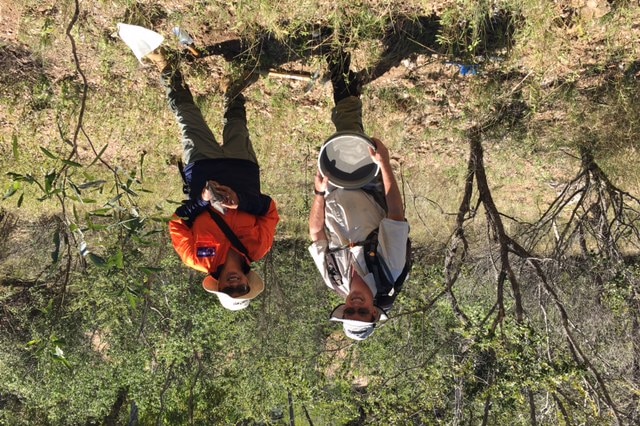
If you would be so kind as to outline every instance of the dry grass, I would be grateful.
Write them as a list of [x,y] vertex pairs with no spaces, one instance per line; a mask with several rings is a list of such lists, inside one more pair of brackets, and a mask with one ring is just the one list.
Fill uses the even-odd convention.
[[[89,319],[94,305],[78,297],[78,312],[85,312],[92,325],[80,331],[93,358],[123,360],[118,354],[117,333],[130,333],[108,325],[130,320],[126,315],[105,321],[107,313],[129,311],[132,319],[146,314],[140,326],[134,321],[132,347],[144,346],[156,352],[139,360],[152,367],[151,380],[139,387],[149,394],[180,400],[170,379],[174,361],[192,363],[192,391],[202,385],[205,395],[195,405],[211,404],[226,361],[247,362],[256,372],[264,364],[303,392],[320,392],[304,398],[327,424],[358,417],[355,408],[363,394],[352,395],[358,402],[333,399],[334,386],[339,395],[350,395],[339,387],[368,386],[366,400],[382,396],[405,397],[414,392],[438,417],[441,403],[453,405],[453,386],[461,386],[456,375],[473,383],[486,351],[467,342],[485,335],[485,321],[496,313],[496,259],[483,210],[465,227],[470,248],[454,291],[478,330],[460,328],[449,303],[435,297],[444,287],[443,249],[454,231],[455,215],[460,207],[469,159],[467,131],[480,123],[493,123],[481,139],[490,191],[511,235],[519,239],[525,226],[510,219],[534,222],[556,197],[558,189],[578,173],[580,147],[590,147],[598,163],[618,187],[637,195],[640,188],[638,61],[640,33],[638,7],[631,2],[595,2],[606,14],[601,17],[584,1],[367,0],[359,3],[301,0],[296,2],[80,1],[81,16],[72,31],[86,88],[73,60],[70,41],[64,34],[74,11],[75,1],[27,0],[0,6],[0,169],[31,176],[43,185],[50,171],[66,171],[58,183],[65,191],[41,200],[44,191],[23,182],[14,196],[2,201],[0,271],[23,282],[31,273],[43,276],[35,292],[22,292],[20,287],[3,286],[1,297],[24,310],[48,306],[50,293],[67,291],[68,301],[88,286],[73,276],[68,287],[52,285],[46,276],[55,273],[60,264],[50,266],[56,226],[63,211],[70,223],[83,229],[92,252],[111,258],[110,250],[121,252],[121,268],[85,270],[87,285],[96,278],[121,285],[121,294],[99,296],[107,304],[124,303],[116,309],[97,307],[98,317]],[[318,148],[332,131],[330,86],[318,84],[306,92],[306,83],[263,78],[246,90],[249,127],[261,166],[263,190],[278,202],[281,218],[275,248],[258,267],[269,283],[256,308],[241,313],[238,322],[211,308],[211,298],[203,298],[198,273],[189,276],[171,249],[164,222],[183,195],[175,162],[181,153],[176,123],[165,102],[164,93],[155,70],[141,66],[114,33],[118,21],[142,24],[169,36],[175,24],[189,30],[201,47],[240,38],[241,56],[232,65],[222,55],[204,58],[181,66],[197,101],[216,136],[222,133],[222,99],[217,84],[225,74],[238,73],[243,66],[275,67],[305,73],[325,68],[321,55],[310,55],[309,45],[343,43],[352,53],[354,67],[373,80],[364,88],[364,128],[392,148],[393,162],[404,195],[414,248],[413,276],[398,300],[392,321],[365,345],[347,346],[340,331],[330,332],[321,305],[329,306],[328,294],[304,249]],[[230,411],[268,413],[281,380],[247,384],[245,379],[220,392],[234,389],[222,406]],[[571,301],[571,319],[580,328],[580,320],[598,312],[589,308],[596,303],[586,274],[580,281],[557,272],[561,299]],[[590,382],[566,377],[558,382],[535,384],[539,396],[565,387],[588,411]],[[298,358],[280,357],[294,353],[326,375],[306,391],[305,382],[283,370]],[[541,291],[525,270],[518,268],[528,313],[535,323]],[[211,345],[214,362],[191,355],[190,339],[197,329],[215,331],[194,346]],[[526,348],[552,354],[564,365],[565,333],[545,330],[563,346]],[[140,235],[113,224],[137,213],[147,221]],[[71,153],[74,132],[83,106],[83,130],[76,140],[77,153],[71,158],[83,167],[63,168],[64,161]],[[81,195],[94,201],[74,201],[73,185],[99,180],[108,182]],[[142,377],[138,363],[124,368],[119,382],[107,383],[104,389]],[[612,389],[626,394],[628,389],[613,385],[620,370],[610,370],[611,359],[599,359]],[[583,341],[608,344],[595,338],[613,332],[586,327]],[[505,380],[515,393],[529,386],[533,376]],[[130,176],[136,195],[112,201]],[[111,217],[86,217],[85,214],[109,204],[114,206]],[[249,342],[273,365],[246,358]],[[156,396],[138,399],[140,412],[148,417]],[[88,388],[88,402],[112,404],[113,395],[98,397]],[[461,76],[460,65],[478,65],[478,76]],[[257,328],[231,334],[235,327],[255,324],[247,320],[258,313]],[[63,390],[80,390],[75,377],[59,383]],[[0,187],[5,191],[13,186],[10,176],[0,175]],[[603,300],[614,305],[617,288],[606,290]],[[488,391],[516,369],[501,369],[499,380],[487,386]],[[491,412],[512,413],[494,398]],[[73,242],[66,258],[82,263]],[[91,219],[110,228],[97,231],[87,230]],[[485,399],[482,389],[473,402],[480,413]],[[442,345],[440,354],[429,360],[430,346]],[[537,240],[539,248],[553,237],[552,231]],[[548,400],[541,403],[545,416],[553,416]],[[158,339],[140,335],[157,326]],[[502,323],[508,333],[513,306]],[[156,275],[137,267],[163,267]],[[64,327],[73,326],[73,318],[60,317]],[[192,302],[203,303],[200,318]],[[176,41],[169,37],[165,44],[176,49]],[[626,355],[624,345],[609,345]],[[413,400],[398,401],[413,410]],[[329,358],[313,351],[326,348]],[[264,395],[254,408],[246,405]],[[514,296],[505,290],[507,306]],[[336,402],[354,411],[336,409]],[[23,206],[16,206],[24,189]],[[88,94],[84,105],[81,102],[83,90]],[[91,164],[102,150],[101,161]]]
[[[638,174],[626,165],[638,148],[632,139],[637,130],[633,93],[625,89],[619,75],[637,54],[638,28],[634,27],[635,8],[618,8],[597,19],[564,2],[550,8],[543,2],[516,3],[505,1],[496,5],[518,16],[515,45],[504,61],[485,63],[479,77],[463,78],[448,57],[423,51],[408,56],[367,87],[364,96],[366,128],[391,146],[399,174],[403,180],[408,214],[415,239],[424,244],[445,241],[450,232],[466,168],[468,147],[463,131],[499,105],[513,103],[515,94],[528,109],[517,119],[517,129],[504,131],[486,142],[488,175],[499,205],[508,215],[532,221],[553,195],[550,183],[561,182],[574,172],[575,164],[570,155],[589,133],[601,140],[615,134],[615,140],[600,143],[603,161],[615,179],[630,190],[638,187]],[[95,156],[94,150],[107,146],[102,158],[113,167],[128,171],[137,169],[141,153],[145,153],[143,187],[151,191],[137,200],[146,212],[160,206],[167,215],[174,207],[162,199],[178,200],[180,183],[173,162],[180,153],[174,119],[164,104],[162,90],[153,71],[141,67],[114,34],[115,22],[123,20],[148,25],[167,35],[175,24],[190,30],[201,44],[242,36],[250,40],[266,30],[287,45],[288,36],[310,24],[334,26],[352,45],[355,68],[372,68],[386,49],[381,38],[398,16],[413,18],[434,13],[472,20],[481,18],[471,2],[460,5],[449,2],[371,2],[359,10],[329,2],[305,1],[292,4],[260,1],[226,5],[211,4],[188,7],[182,2],[155,4],[115,2],[84,6],[79,24],[72,33],[78,44],[78,53],[89,87],[83,126],[94,148],[85,137],[79,139],[78,161],[87,165]],[[2,46],[3,60],[23,83],[7,88],[16,98],[2,100],[4,112],[1,124],[3,169],[42,176],[55,165],[39,150],[40,145],[63,156],[68,149],[62,136],[68,139],[76,123],[81,88],[64,31],[73,11],[73,3],[27,2],[7,8],[3,16],[9,29]],[[280,204],[283,217],[281,236],[304,235],[316,152],[322,141],[332,132],[330,87],[317,85],[307,93],[303,83],[263,79],[247,91],[249,125],[263,170],[264,187]],[[215,134],[221,134],[221,102],[216,82],[232,68],[221,57],[211,57],[182,68]],[[289,45],[291,61],[279,64],[283,68],[311,72],[323,66],[321,58],[296,59],[297,46]],[[23,209],[55,212],[57,204],[35,202],[36,191],[27,192]],[[590,97],[595,87],[611,87],[618,96],[608,96],[608,111]],[[83,172],[86,179],[108,176],[104,167],[97,165]],[[19,158],[12,158],[11,140],[19,140]],[[606,127],[623,112],[626,124]],[[611,70],[597,75],[590,71],[604,63]],[[110,196],[95,194],[99,205]],[[3,187],[10,185],[6,176],[1,177]],[[616,151],[606,155],[613,142]],[[483,34],[492,28],[479,28]]]

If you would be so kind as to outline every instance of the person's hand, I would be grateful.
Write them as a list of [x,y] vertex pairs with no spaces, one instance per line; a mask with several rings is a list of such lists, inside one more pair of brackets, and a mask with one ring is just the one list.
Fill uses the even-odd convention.
[[376,145],[375,149],[369,147],[369,154],[374,163],[382,167],[383,164],[389,164],[389,151],[385,145],[384,145],[380,139],[376,138],[371,138]]
[[207,182],[203,188],[201,194],[201,198],[205,201],[210,202],[213,197],[214,199],[214,195],[210,189],[210,185],[215,182],[213,181],[207,181]]
[[222,185],[215,183],[215,188],[222,198],[222,205],[227,208],[234,209],[238,209],[239,199],[237,194],[234,190],[227,186]]
[[369,147],[369,153],[373,161],[380,166],[384,163],[389,163],[390,159],[389,152],[387,148],[382,141],[376,138],[372,138],[372,142],[373,141],[376,147],[375,148]]
[[239,199],[235,191],[228,186],[222,185],[213,180],[209,180],[203,189],[201,196],[203,200],[210,202],[217,202],[216,197],[213,192],[214,190],[220,199],[222,206],[227,208],[234,209],[238,208]]
[[314,187],[316,192],[318,192],[322,193],[326,192],[328,180],[328,177],[323,177],[319,171],[318,171],[315,176],[314,183]]
[[382,143],[382,141],[376,138],[372,138],[373,142],[375,143],[376,147],[375,149],[369,147],[369,153],[373,161],[380,166],[384,164],[388,164],[390,160],[388,148]]

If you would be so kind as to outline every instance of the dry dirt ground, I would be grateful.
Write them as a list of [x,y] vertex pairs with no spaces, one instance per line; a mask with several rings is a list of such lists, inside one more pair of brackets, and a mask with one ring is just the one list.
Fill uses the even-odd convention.
[[[416,32],[416,21],[429,25],[429,16],[441,14],[454,1],[435,2],[431,9],[418,14],[425,20],[394,16],[387,38],[360,41],[352,47],[354,65],[369,81],[363,95],[366,128],[391,146],[396,170],[400,176],[414,241],[437,255],[451,233],[453,217],[460,199],[469,151],[464,130],[493,114],[502,114],[505,107],[515,130],[485,139],[485,162],[497,204],[505,214],[533,221],[558,193],[559,188],[579,170],[576,142],[567,137],[578,127],[602,126],[615,112],[596,119],[589,115],[609,108],[590,101],[590,94],[615,90],[617,82],[629,77],[639,80],[640,67],[633,67],[640,50],[640,18],[630,23],[605,21],[612,10],[607,0],[564,0],[547,3],[557,22],[545,29],[546,35],[533,34],[511,46],[500,46],[478,60],[478,75],[462,75],[461,62],[432,48],[433,33]],[[98,147],[109,144],[102,158],[112,166],[134,169],[142,152],[149,153],[147,176],[158,183],[156,195],[179,194],[179,183],[173,163],[177,155],[175,124],[165,106],[156,72],[138,64],[115,33],[117,21],[140,23],[168,35],[176,22],[191,32],[199,46],[209,46],[224,54],[239,53],[249,62],[262,52],[272,60],[260,65],[284,72],[312,74],[325,71],[321,55],[301,54],[297,38],[265,38],[250,25],[240,26],[243,17],[230,2],[198,3],[173,1],[132,3],[128,9],[112,2],[82,2],[78,22],[72,33],[88,90],[85,119],[86,130]],[[60,135],[69,135],[76,121],[83,82],[74,62],[71,42],[64,34],[74,12],[74,2],[0,0],[0,95],[6,99],[0,104],[0,160],[4,170],[33,170],[42,158],[38,145],[54,150],[68,149]],[[249,89],[249,113],[257,132],[256,145],[264,167],[286,177],[280,185],[267,182],[282,208],[284,222],[304,222],[307,211],[300,206],[298,192],[309,195],[315,160],[314,151],[330,130],[331,88],[320,80],[313,85],[290,79],[262,78]],[[184,65],[183,69],[197,100],[218,99],[220,81],[231,69],[225,55],[213,55]],[[615,139],[606,141],[611,150],[607,159],[613,179],[631,193],[638,194],[640,174],[624,170],[640,170],[637,144],[617,146]],[[46,247],[51,238],[40,231],[48,224],[34,220],[31,228],[14,237]],[[21,157],[30,159],[19,164],[11,163],[13,139],[29,141]],[[85,139],[79,144],[79,160],[90,162],[95,155]],[[91,336],[92,347],[100,353],[107,344],[108,336],[98,333]],[[332,376],[346,353],[339,351],[327,374]],[[575,94],[569,103],[560,95],[570,86]],[[409,39],[417,34],[425,41],[406,48]],[[335,350],[340,343],[329,338],[326,349]],[[37,214],[47,206],[27,205]],[[216,116],[210,101],[205,116]],[[323,25],[311,25],[318,33],[322,39]],[[359,376],[357,385],[365,387],[368,379]],[[2,204],[14,208],[14,198]],[[624,31],[610,31],[617,23]],[[619,47],[618,54],[613,56],[611,46]],[[3,191],[8,183],[1,177]],[[298,237],[306,232],[301,225]]]
[[[550,4],[557,23],[550,28],[543,47],[535,36],[510,46],[498,46],[478,61],[478,75],[464,75],[451,56],[436,52],[428,45],[405,49],[408,38],[392,38],[402,34],[433,40],[433,34],[415,33],[417,15],[425,26],[450,4],[440,1],[420,14],[395,14],[387,39],[360,41],[353,49],[353,65],[371,80],[364,92],[366,126],[392,146],[398,172],[407,178],[404,190],[411,217],[426,228],[414,230],[427,239],[447,239],[448,225],[439,230],[426,229],[428,224],[455,210],[458,199],[448,188],[462,184],[468,151],[462,132],[492,111],[481,100],[502,97],[513,107],[511,95],[517,92],[521,102],[512,115],[524,123],[524,133],[487,141],[487,163],[500,201],[516,215],[534,217],[556,194],[556,188],[573,175],[578,164],[570,149],[552,144],[576,124],[575,113],[567,110],[566,104],[552,101],[569,81],[581,93],[608,85],[630,70],[629,53],[639,51],[640,28],[637,23],[614,35],[604,21],[612,6],[605,0],[566,0]],[[157,110],[163,110],[160,96],[147,95],[150,86],[159,88],[156,75],[149,69],[135,69],[134,60],[115,33],[115,23],[121,21],[141,23],[169,35],[178,15],[200,46],[220,46],[235,40],[243,40],[238,52],[270,54],[271,64],[283,72],[314,73],[324,70],[320,56],[300,53],[294,36],[277,43],[273,36],[260,38],[260,31],[251,32],[252,25],[240,26],[242,17],[234,4],[202,4],[197,11],[182,1],[132,3],[128,9],[110,2],[81,3],[78,22],[72,32],[89,90],[86,123],[89,133],[110,141],[104,160],[125,167],[135,164],[141,152],[157,152],[156,135],[166,137],[176,130],[165,110],[160,129],[149,129],[124,121],[122,131],[102,136],[100,123],[117,119],[100,115],[135,108],[135,104],[114,105],[123,93],[138,93]],[[13,135],[37,134],[37,140],[60,147],[59,112],[46,106],[34,113],[35,88],[44,77],[54,98],[61,95],[61,87],[70,87],[79,95],[82,82],[75,66],[70,40],[64,35],[74,11],[74,2],[28,1],[0,4],[0,91],[14,99],[0,116],[1,154],[9,157]],[[282,93],[284,85],[288,99],[306,124],[321,114],[326,124],[330,105],[330,85],[289,80],[263,78],[249,89],[256,99],[253,112],[260,120],[277,122],[279,105],[266,100]],[[230,71],[227,58],[217,55],[201,59],[184,68],[196,97],[216,96],[221,77]],[[629,52],[612,58],[606,44],[626,46]],[[92,152],[86,144],[79,147],[80,157],[91,158]],[[316,23],[310,37],[322,37],[324,28]],[[623,148],[618,155],[633,159],[633,148]],[[162,175],[174,174],[167,160],[165,170],[151,170]],[[304,167],[313,168],[313,155],[307,157]],[[67,124],[70,129],[77,116],[70,114]],[[516,139],[528,134],[529,140]]]

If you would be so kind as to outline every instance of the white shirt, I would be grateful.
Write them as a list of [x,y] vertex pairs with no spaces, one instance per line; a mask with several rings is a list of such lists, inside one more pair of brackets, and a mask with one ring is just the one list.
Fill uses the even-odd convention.
[[327,286],[333,289],[327,270],[325,255],[329,250],[340,248],[346,248],[335,253],[342,280],[342,284],[338,292],[341,296],[346,297],[350,290],[350,279],[349,268],[351,264],[370,288],[374,297],[378,294],[373,275],[366,266],[365,255],[363,247],[355,244],[362,243],[374,229],[379,228],[377,253],[384,261],[390,273],[390,280],[395,281],[404,268],[406,260],[406,248],[409,229],[409,224],[405,221],[397,221],[386,218],[386,214],[384,210],[371,195],[362,190],[353,190],[337,189],[327,194],[325,198],[325,231],[329,240],[320,240],[311,244],[309,251]]

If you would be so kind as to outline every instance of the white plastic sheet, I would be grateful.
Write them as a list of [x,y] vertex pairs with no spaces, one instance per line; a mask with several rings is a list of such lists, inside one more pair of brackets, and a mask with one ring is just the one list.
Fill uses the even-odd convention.
[[132,51],[138,60],[142,63],[142,58],[152,52],[164,42],[164,37],[158,33],[143,27],[121,23],[117,23],[117,27],[119,36]]

